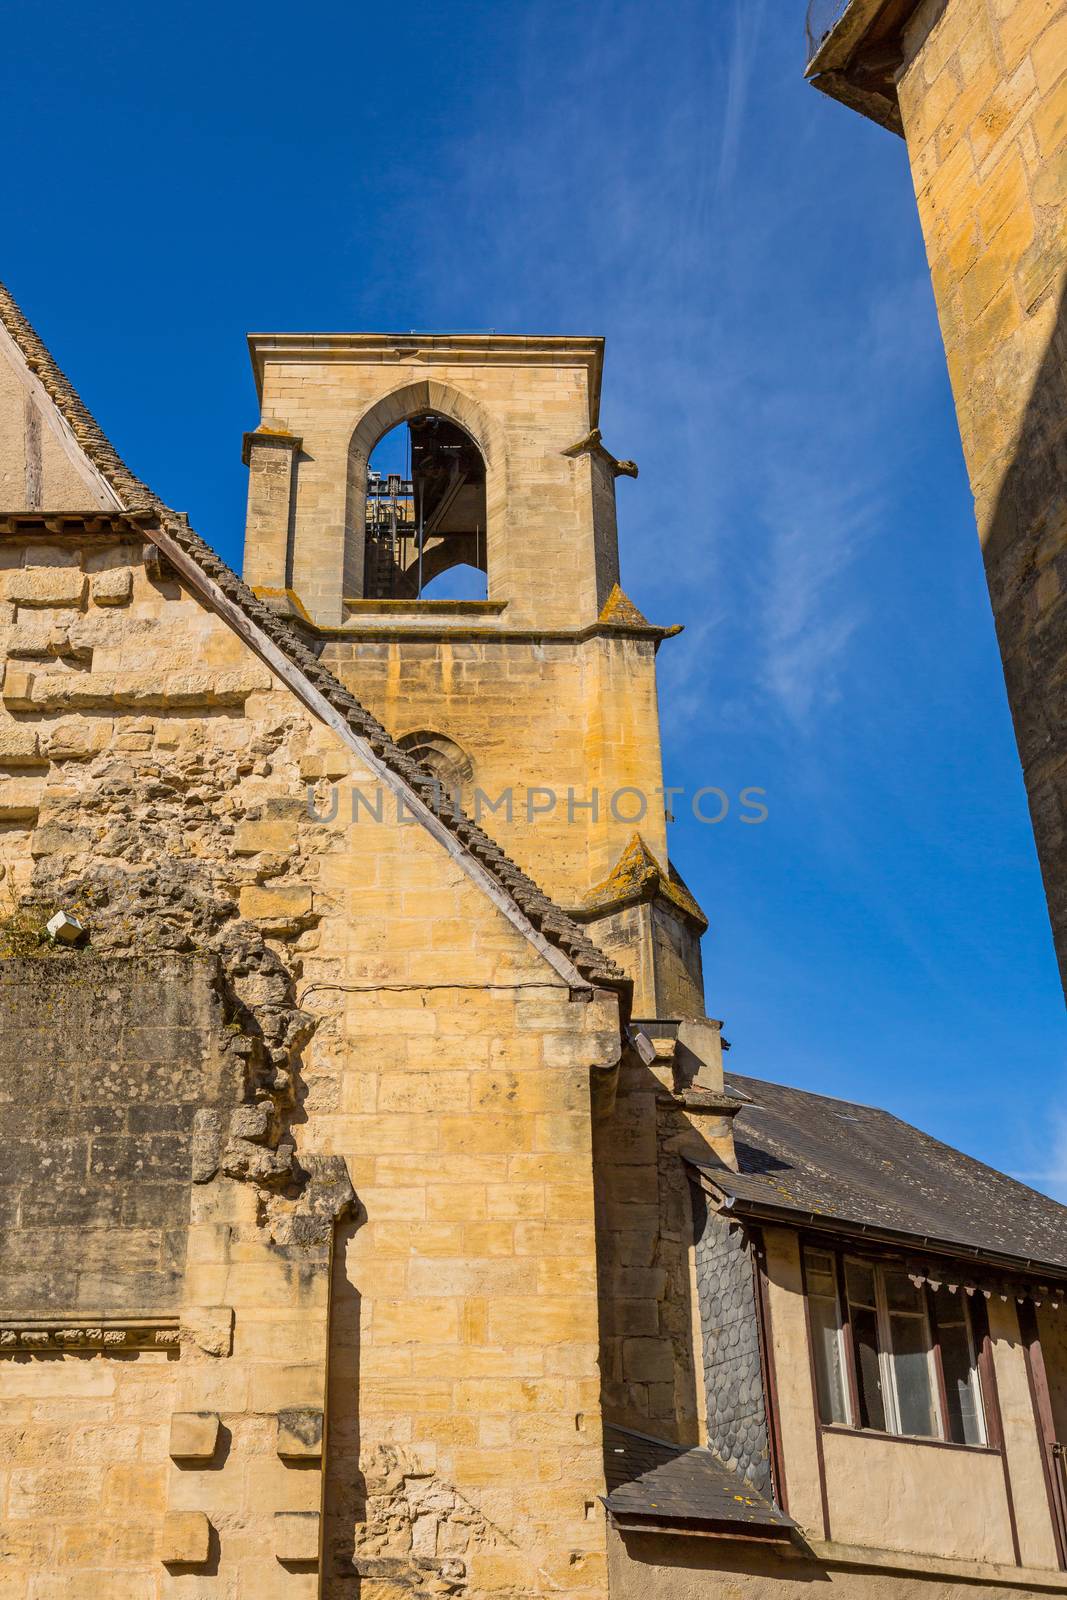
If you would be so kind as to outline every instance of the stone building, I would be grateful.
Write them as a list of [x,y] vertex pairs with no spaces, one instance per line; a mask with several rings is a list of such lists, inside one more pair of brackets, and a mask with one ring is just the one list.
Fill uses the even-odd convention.
[[970,482],[1009,698],[1062,977],[1067,980],[1067,499],[1067,6],[1062,0],[832,0],[809,0],[809,75],[817,87],[905,138]]
[[[263,415],[245,440],[249,503],[243,582],[126,467],[8,294],[0,291],[0,1131],[0,1595],[5,1600],[437,1600],[807,1597],[821,1583],[845,1599],[1067,1593],[1067,1210],[875,1110],[724,1072],[721,1025],[705,1014],[699,951],[706,920],[668,856],[655,683],[655,650],[673,630],[648,623],[619,587],[614,489],[637,469],[611,455],[598,430],[600,340],[261,335],[250,341]],[[486,571],[484,599],[431,599],[424,586],[462,566]],[[410,429],[410,471],[381,475],[370,457],[394,425]]]

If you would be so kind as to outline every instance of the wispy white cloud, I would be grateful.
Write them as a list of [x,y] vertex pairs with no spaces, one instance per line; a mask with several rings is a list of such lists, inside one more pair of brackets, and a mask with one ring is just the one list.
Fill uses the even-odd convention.
[[737,170],[753,72],[761,37],[766,0],[734,0],[730,10],[730,48],[723,95],[717,183],[717,193],[723,197],[732,186]]
[[1018,1172],[1014,1174],[1019,1180],[1048,1194],[1058,1200],[1067,1203],[1067,1112],[1060,1102],[1050,1108],[1046,1129],[1046,1138],[1043,1142],[1047,1151],[1047,1162],[1040,1170]]
[[[766,106],[757,102],[757,86],[785,45],[766,19],[766,0],[727,0],[711,14],[703,0],[680,0],[662,28],[650,30],[644,5],[591,0],[580,31],[558,49],[559,16],[552,6],[527,10],[514,81],[490,91],[501,114],[481,116],[446,145],[438,180],[450,188],[454,227],[421,245],[428,296],[474,281],[480,296],[477,306],[435,310],[438,321],[489,322],[500,328],[589,328],[609,334],[603,424],[610,447],[641,462],[641,482],[619,489],[624,582],[657,620],[686,622],[685,648],[662,659],[668,732],[698,712],[719,722],[771,717],[796,730],[834,703],[867,605],[854,568],[882,504],[884,426],[915,329],[916,367],[929,342],[929,316],[918,275],[872,288],[862,326],[837,307],[831,282],[817,306],[790,303],[782,259],[818,233],[796,176],[801,153],[766,145]],[[418,242],[420,209],[413,200],[408,232]],[[707,695],[708,669],[721,687]]]

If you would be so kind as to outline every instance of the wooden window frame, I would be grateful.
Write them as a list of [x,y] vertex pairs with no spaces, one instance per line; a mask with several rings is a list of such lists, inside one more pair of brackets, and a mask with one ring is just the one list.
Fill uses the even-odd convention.
[[[845,1243],[803,1234],[800,1240],[803,1290],[808,1306],[807,1253],[810,1249],[831,1257],[834,1262],[842,1362],[846,1377],[846,1404],[849,1422],[826,1422],[819,1411],[817,1392],[814,1388],[817,1426],[825,1432],[863,1435],[940,1448],[995,1453],[1002,1451],[991,1363],[985,1353],[984,1324],[979,1328],[967,1296],[961,1301],[977,1395],[976,1412],[982,1439],[974,1444],[948,1438],[949,1415],[947,1393],[933,1290],[925,1284],[920,1298],[928,1345],[927,1357],[934,1414],[938,1431],[936,1435],[909,1434],[901,1430],[898,1392],[884,1274],[888,1270],[904,1270],[904,1263],[896,1256],[857,1252]],[[886,1425],[885,1429],[862,1424],[859,1390],[857,1356],[845,1270],[847,1260],[853,1260],[873,1270],[875,1287],[875,1308],[879,1341],[878,1360]],[[809,1314],[807,1322],[814,1381],[815,1353]],[[966,1296],[962,1285],[957,1293]]]

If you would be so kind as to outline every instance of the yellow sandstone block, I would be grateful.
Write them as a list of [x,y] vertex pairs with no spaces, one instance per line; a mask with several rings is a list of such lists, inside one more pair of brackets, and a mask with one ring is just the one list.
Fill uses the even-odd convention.
[[313,898],[311,888],[301,885],[276,884],[268,886],[250,885],[242,888],[240,895],[240,914],[253,920],[263,919],[297,919],[311,912]]
[[[1020,154],[1014,149],[998,165],[979,191],[977,202],[977,216],[983,238],[987,244],[993,239],[999,228],[1011,218],[1021,206],[1029,202],[1026,172]],[[962,263],[958,263],[962,272],[967,269]]]
[[19,606],[36,607],[70,607],[81,608],[84,604],[88,578],[78,567],[29,567],[9,570],[4,581],[4,596]]
[[169,1565],[205,1565],[210,1557],[211,1525],[206,1514],[201,1511],[180,1510],[167,1512],[164,1520],[161,1547],[161,1560]]
[[489,1304],[489,1335],[493,1344],[518,1340],[548,1344],[554,1341],[587,1340],[596,1315],[593,1296],[569,1297],[535,1296],[535,1285],[531,1284],[531,1298],[502,1297]]
[[413,1342],[440,1343],[456,1343],[459,1337],[459,1303],[453,1298],[418,1297],[407,1300],[382,1300],[372,1306],[372,1335],[375,1344]]
[[1045,95],[1067,69],[1067,12],[1064,12],[1043,32],[1032,48],[1031,57],[1039,90]]
[[295,820],[281,819],[264,819],[242,822],[236,829],[233,847],[237,854],[256,854],[263,851],[287,852],[293,848],[297,841],[297,826]]
[[1067,137],[1067,75],[1063,75],[1056,86],[1041,102],[1034,111],[1033,126],[1042,154],[1049,157],[1053,156]]
[[274,1517],[274,1552],[279,1561],[286,1562],[310,1563],[318,1560],[320,1536],[320,1517],[318,1512],[275,1512]]
[[313,1407],[285,1408],[277,1415],[276,1450],[281,1459],[305,1461],[321,1459],[323,1438],[323,1411]]
[[172,1414],[170,1425],[169,1452],[172,1459],[190,1461],[210,1461],[214,1455],[218,1444],[220,1421],[218,1414],[213,1412],[184,1412]]
[[127,567],[114,567],[96,574],[91,581],[91,595],[94,603],[101,606],[118,606],[128,604],[132,595],[132,571]]

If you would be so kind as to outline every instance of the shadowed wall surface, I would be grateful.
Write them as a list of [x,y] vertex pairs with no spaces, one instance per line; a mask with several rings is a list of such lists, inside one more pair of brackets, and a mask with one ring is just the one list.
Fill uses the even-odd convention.
[[1067,257],[1067,6],[1055,0],[923,0],[903,36],[904,59],[897,91],[976,513],[991,600],[1061,972],[1067,981],[1067,600],[1067,339],[1064,332],[1063,295]]
[[0,964],[0,1131],[5,1155],[0,1180],[0,1314],[10,1317],[144,1317],[178,1310],[185,1262],[195,1114],[238,1099],[233,1066],[219,1047],[222,1012],[211,959],[171,955],[151,960],[104,960],[72,953],[64,956],[7,960]]

